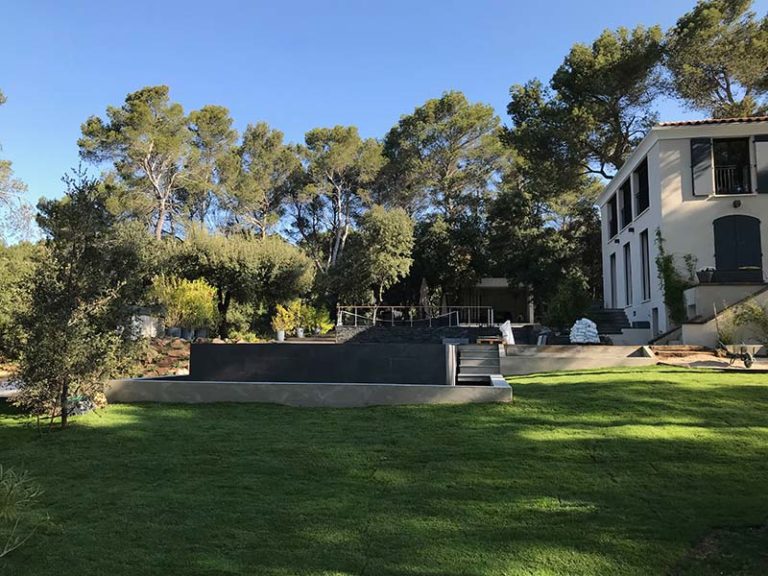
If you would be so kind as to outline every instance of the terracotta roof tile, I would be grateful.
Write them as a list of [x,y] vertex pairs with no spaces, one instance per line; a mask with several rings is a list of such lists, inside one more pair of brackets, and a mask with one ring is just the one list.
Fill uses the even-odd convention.
[[697,120],[670,122],[663,122],[658,124],[659,127],[670,127],[693,126],[705,125],[722,124],[749,123],[764,122],[768,121],[768,116],[756,116],[752,117],[725,118],[719,119],[716,118]]

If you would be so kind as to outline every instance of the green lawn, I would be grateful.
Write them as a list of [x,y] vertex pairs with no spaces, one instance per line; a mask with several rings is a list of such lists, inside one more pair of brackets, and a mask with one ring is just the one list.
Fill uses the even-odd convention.
[[24,547],[0,562],[0,574],[29,575],[249,574],[286,575],[540,575],[763,574],[767,572],[765,524],[768,514],[768,374],[740,374],[655,368],[639,371],[600,371],[514,378],[514,404],[353,409],[295,409],[268,405],[116,406],[75,420],[69,432],[39,435],[29,423],[5,409],[0,415],[0,464],[27,469],[42,485],[50,522]]

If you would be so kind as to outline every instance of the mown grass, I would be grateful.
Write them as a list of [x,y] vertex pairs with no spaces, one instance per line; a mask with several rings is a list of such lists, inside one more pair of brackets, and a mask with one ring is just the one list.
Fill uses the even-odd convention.
[[[38,434],[28,420],[5,411],[0,416],[0,464],[30,471],[45,490],[42,501],[52,519],[27,545],[0,562],[0,574],[39,575],[97,574],[272,575],[604,575],[696,574],[729,558],[722,554],[708,560],[693,552],[712,531],[764,525],[768,512],[768,375],[656,369],[565,373],[511,379],[516,401],[508,405],[383,407],[360,409],[297,409],[265,405],[119,405],[75,420],[70,431]],[[749,561],[760,567],[760,559],[748,550]]]

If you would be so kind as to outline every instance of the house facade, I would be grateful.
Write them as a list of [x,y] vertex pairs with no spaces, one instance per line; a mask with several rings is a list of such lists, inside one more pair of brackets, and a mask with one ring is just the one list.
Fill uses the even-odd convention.
[[740,294],[764,283],[768,262],[768,252],[762,249],[768,238],[768,117],[693,121],[660,124],[652,128],[598,198],[602,221],[602,255],[605,308],[624,310],[634,328],[648,328],[651,338],[672,328],[655,264],[658,253],[657,232],[663,239],[665,252],[674,256],[679,272],[687,276],[687,270],[715,269],[706,289],[715,295],[713,301],[702,304],[694,295],[690,299],[688,317],[693,318],[711,314],[712,310],[697,310],[695,306],[705,307],[730,290]]

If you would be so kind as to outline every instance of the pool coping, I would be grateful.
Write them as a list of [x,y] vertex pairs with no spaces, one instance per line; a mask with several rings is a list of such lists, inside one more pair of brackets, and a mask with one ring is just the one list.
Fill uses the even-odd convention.
[[366,383],[270,382],[207,381],[191,380],[187,377],[175,378],[137,378],[110,380],[105,391],[108,403],[201,403],[234,402],[270,403],[301,407],[356,407],[382,405],[486,403],[512,401],[512,388],[501,375],[493,375],[489,377],[490,385],[477,386],[438,384]]

